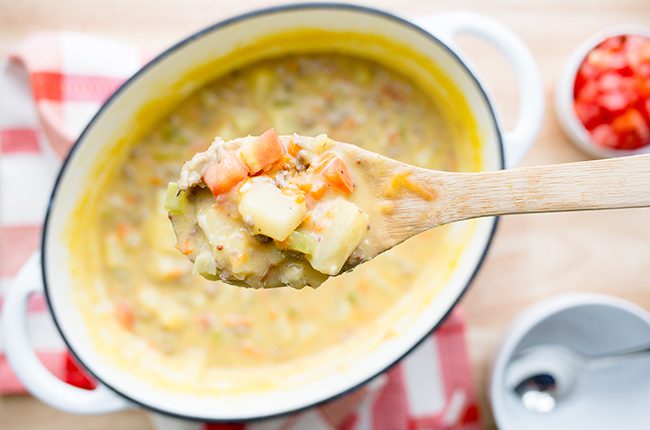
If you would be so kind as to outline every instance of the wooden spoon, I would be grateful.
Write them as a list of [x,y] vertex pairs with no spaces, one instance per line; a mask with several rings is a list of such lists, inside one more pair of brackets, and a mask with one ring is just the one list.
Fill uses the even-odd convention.
[[374,256],[428,229],[457,221],[488,216],[512,214],[645,207],[650,206],[650,154],[609,159],[485,172],[467,173],[447,172],[424,169],[400,162],[349,144],[337,143],[337,149],[362,167],[363,175],[375,198],[388,204],[389,210],[385,211],[384,235],[373,251]]

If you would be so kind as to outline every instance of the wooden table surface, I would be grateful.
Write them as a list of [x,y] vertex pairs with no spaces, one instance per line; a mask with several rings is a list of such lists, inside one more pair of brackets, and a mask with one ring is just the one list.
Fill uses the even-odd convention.
[[[610,294],[630,300],[650,310],[650,210],[641,209],[593,213],[511,216],[502,219],[488,259],[462,304],[468,319],[468,340],[483,419],[488,429],[494,427],[485,395],[491,359],[508,323],[528,305],[560,293],[586,291]],[[627,23],[650,25],[650,2],[646,0],[529,0],[471,1],[382,0],[373,2],[364,0],[363,3],[406,15],[419,16],[448,10],[463,9],[482,13],[503,23],[515,31],[532,51],[541,70],[547,105],[541,132],[535,144],[524,160],[525,165],[584,160],[586,156],[574,148],[561,133],[552,108],[553,89],[565,60],[575,46],[592,34],[609,26]],[[90,32],[131,42],[155,52],[202,27],[232,15],[271,4],[264,0],[241,0],[234,2],[207,0],[182,1],[178,0],[60,0],[56,2],[45,0],[0,1],[0,56],[6,55],[14,44],[31,32],[39,30],[70,30]],[[147,416],[138,411],[91,417],[79,417],[57,411],[29,397],[0,398],[0,428],[53,429],[85,428],[100,429],[135,429],[152,428]],[[464,36],[460,41],[493,93],[507,125],[512,124],[517,108],[516,89],[513,85],[513,73],[494,48],[483,42]]]

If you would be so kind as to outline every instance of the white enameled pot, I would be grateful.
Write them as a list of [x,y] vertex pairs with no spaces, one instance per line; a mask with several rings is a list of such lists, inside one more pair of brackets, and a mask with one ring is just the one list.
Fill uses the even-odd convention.
[[[44,227],[41,253],[33,257],[15,280],[6,299],[2,326],[7,357],[19,378],[36,397],[59,409],[82,414],[103,413],[138,406],[178,417],[209,421],[251,420],[293,412],[333,398],[354,389],[384,371],[412,349],[444,319],[466,290],[484,259],[496,226],[496,219],[488,218],[480,220],[450,276],[435,300],[426,305],[411,325],[356,362],[298,388],[220,397],[203,396],[158,390],[142,383],[96,351],[78,308],[74,304],[68,250],[64,240],[65,228],[83,192],[83,185],[92,168],[113,141],[114,131],[126,129],[141,109],[162,94],[179,90],[177,80],[205,64],[210,64],[254,39],[296,29],[319,29],[370,34],[405,45],[436,64],[462,92],[478,124],[485,169],[494,170],[517,164],[537,134],[543,111],[542,85],[537,68],[529,52],[515,35],[497,23],[477,15],[457,12],[411,20],[369,8],[337,4],[300,4],[260,10],[224,21],[199,32],[165,51],[129,79],[105,104],[83,132],[64,163],[53,191]],[[520,97],[520,111],[515,127],[508,131],[502,131],[491,99],[470,66],[454,46],[454,37],[460,33],[469,33],[493,43],[510,61],[515,70]],[[27,340],[26,304],[30,294],[44,289],[54,320],[66,344],[78,360],[98,381],[97,389],[87,391],[65,384],[49,373],[39,361]],[[181,91],[190,91],[202,82],[191,83]]]

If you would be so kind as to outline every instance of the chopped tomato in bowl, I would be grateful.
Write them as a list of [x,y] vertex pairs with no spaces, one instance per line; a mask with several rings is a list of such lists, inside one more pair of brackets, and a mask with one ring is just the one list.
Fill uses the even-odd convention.
[[574,55],[566,69],[556,97],[558,117],[562,126],[572,140],[592,155],[603,157],[622,155],[650,151],[650,29],[637,28],[635,32],[607,31],[587,41]]

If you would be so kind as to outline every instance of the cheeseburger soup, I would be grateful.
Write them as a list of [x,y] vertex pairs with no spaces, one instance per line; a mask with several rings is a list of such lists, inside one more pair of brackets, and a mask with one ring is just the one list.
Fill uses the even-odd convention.
[[197,154],[183,166],[178,184],[170,182],[166,198],[166,206],[178,238],[177,248],[194,262],[194,272],[208,279],[252,287],[307,286],[317,287],[328,278],[371,258],[369,249],[377,232],[371,232],[370,214],[376,204],[362,176],[362,159],[350,160],[349,155],[337,149],[337,144],[325,135],[314,137],[277,135],[273,128],[258,137],[251,136],[226,142],[218,137],[207,151]]
[[[240,378],[261,379],[249,370],[285,364],[331,351],[333,347],[358,343],[364,333],[410,293],[413,283],[428,260],[442,254],[446,228],[437,229],[414,238],[350,272],[329,280],[318,289],[306,288],[247,289],[205,279],[225,278],[242,279],[237,270],[246,272],[255,286],[263,286],[257,268],[275,265],[279,258],[289,258],[293,264],[274,274],[274,286],[305,278],[314,286],[343,269],[367,231],[366,209],[340,204],[354,187],[354,177],[338,177],[334,170],[328,184],[335,184],[322,199],[345,214],[354,225],[355,247],[343,246],[334,237],[332,248],[317,261],[312,232],[297,227],[305,220],[296,218],[288,225],[263,224],[254,203],[236,208],[262,236],[247,235],[243,239],[267,250],[266,261],[247,261],[237,254],[217,269],[214,264],[220,244],[227,253],[229,245],[204,236],[201,243],[185,239],[186,231],[179,234],[179,248],[203,264],[195,275],[192,263],[176,249],[176,239],[165,208],[166,198],[181,196],[174,184],[184,161],[209,148],[216,135],[226,140],[248,135],[258,136],[273,127],[280,136],[295,132],[306,137],[326,134],[335,140],[349,142],[407,163],[443,170],[476,169],[476,157],[468,156],[476,148],[470,118],[452,117],[449,109],[401,75],[373,61],[342,54],[324,53],[291,55],[259,61],[221,77],[187,97],[132,147],[111,174],[94,206],[81,207],[86,227],[72,230],[72,251],[83,261],[96,261],[96,269],[90,270],[88,262],[74,267],[80,281],[75,287],[90,330],[95,333],[99,347],[129,371],[146,376],[156,384],[188,385],[189,389],[221,392],[235,387],[225,384],[227,372],[240,371]],[[247,175],[237,193],[267,193],[273,185]],[[313,142],[292,141],[290,136],[282,138],[283,151],[297,155]],[[194,199],[212,201],[222,184],[196,189]],[[174,218],[179,218],[186,201],[172,199],[166,203]],[[205,212],[205,223],[218,222],[223,214]],[[215,250],[200,258],[206,243]],[[180,181],[186,192],[193,183]],[[298,202],[295,211],[306,209]],[[389,332],[373,331],[385,337]]]

